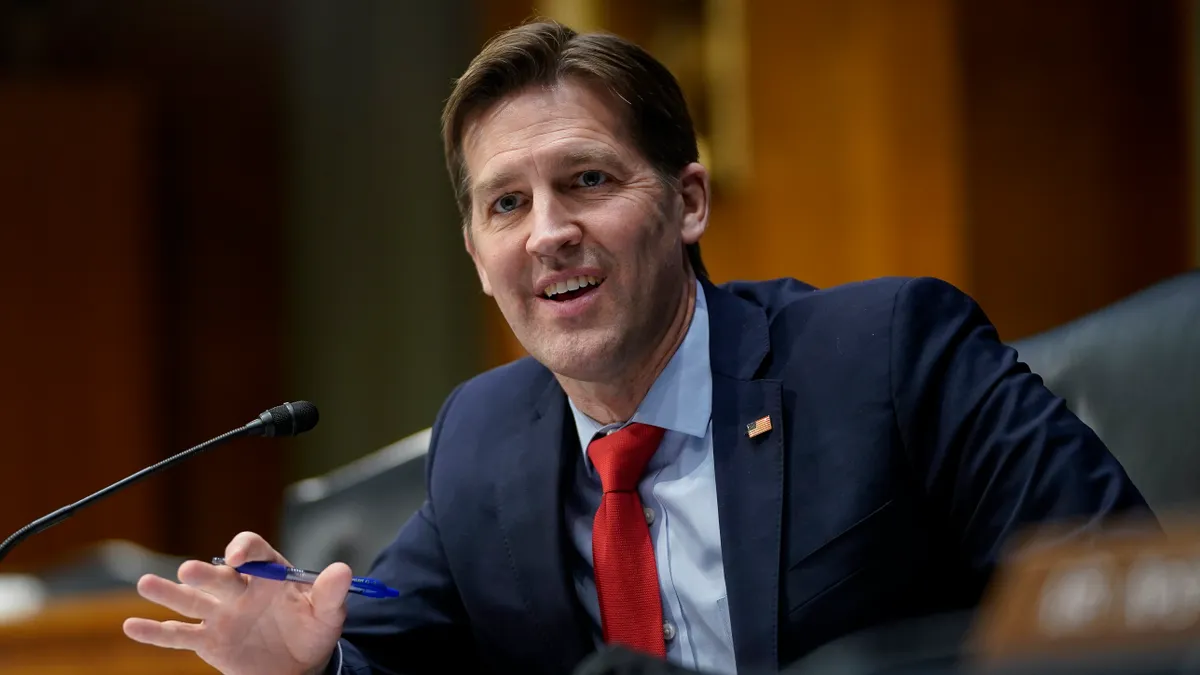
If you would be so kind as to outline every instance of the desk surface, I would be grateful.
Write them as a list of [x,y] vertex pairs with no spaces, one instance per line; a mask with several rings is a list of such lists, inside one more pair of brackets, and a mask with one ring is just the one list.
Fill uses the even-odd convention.
[[122,633],[122,622],[130,616],[161,620],[182,618],[170,611],[148,602],[132,593],[117,593],[83,597],[51,603],[39,613],[20,621],[0,624],[0,673],[26,675],[64,675],[82,673],[93,675],[160,675],[167,672],[176,675],[214,675],[216,671],[190,652],[162,649],[135,643]]

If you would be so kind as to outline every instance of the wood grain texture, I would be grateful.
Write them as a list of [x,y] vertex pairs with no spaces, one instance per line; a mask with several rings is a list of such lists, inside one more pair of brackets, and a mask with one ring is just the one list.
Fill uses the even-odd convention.
[[[749,181],[742,190],[717,192],[702,246],[705,262],[715,281],[793,276],[821,287],[887,275],[934,276],[948,280],[976,297],[1008,341],[1064,323],[1192,266],[1192,251],[1188,105],[1190,91],[1188,2],[1124,3],[935,0],[762,3],[746,1],[751,152]],[[606,4],[605,22],[635,39],[650,33],[641,23],[654,13],[639,3]],[[489,307],[490,363],[498,364],[524,354],[497,312]],[[522,13],[508,0],[506,19]],[[504,24],[494,19],[487,27],[498,31]]]
[[1180,29],[1184,13],[1181,2],[1105,3],[1016,1],[960,4],[960,39],[963,74],[964,172],[968,182],[964,228],[968,235],[971,288],[1006,339],[1017,339],[1090,312],[1191,267],[1187,101],[1192,84],[1185,79],[1188,37]]
[[25,675],[74,675],[85,672],[94,675],[214,675],[218,672],[191,652],[162,649],[134,642],[123,634],[122,625],[125,618],[136,617],[158,620],[185,620],[178,615],[142,599],[132,592],[90,596],[51,604],[34,616],[12,623],[0,623],[0,671]]
[[[20,508],[2,510],[12,528],[137,470],[248,421],[260,411],[284,401],[283,268],[282,131],[280,45],[285,26],[279,3],[202,2],[154,3],[117,0],[79,12],[55,5],[26,11],[40,38],[14,67],[0,51],[0,73],[6,83],[37,82],[50,93],[23,108],[0,104],[4,203],[0,204],[6,244],[0,256],[12,263],[2,288],[22,291],[4,327],[5,380],[22,383],[3,394],[26,436],[4,442],[4,455],[23,453],[20,464],[72,468],[68,477],[25,471]],[[126,537],[155,550],[190,556],[210,556],[243,528],[273,535],[280,508],[286,441],[245,441],[189,461],[38,537],[48,539],[12,562],[43,564],[98,538]],[[94,91],[108,82],[126,83],[132,103],[110,102]],[[73,412],[82,399],[89,411]]]
[[[0,428],[4,429],[0,466],[6,484],[0,494],[0,526],[4,536],[37,517],[72,502],[159,459],[161,435],[155,369],[161,344],[154,329],[158,318],[154,301],[153,236],[149,204],[145,105],[139,90],[119,84],[66,85],[34,82],[0,84],[0,326]],[[27,541],[5,560],[5,569],[26,567],[60,557],[78,546],[107,537],[131,538],[153,547],[165,544],[165,522],[161,506],[168,494],[163,482],[150,482],[132,488]]]

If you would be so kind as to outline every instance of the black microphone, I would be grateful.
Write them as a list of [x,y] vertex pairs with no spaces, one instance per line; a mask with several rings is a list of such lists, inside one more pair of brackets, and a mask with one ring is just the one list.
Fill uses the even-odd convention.
[[0,544],[0,561],[17,545],[31,535],[41,532],[65,520],[82,508],[191,456],[243,436],[262,436],[266,437],[293,436],[309,431],[316,426],[319,416],[316,406],[308,401],[298,401],[283,404],[265,411],[249,423],[152,465],[79,501],[61,508],[23,527]]

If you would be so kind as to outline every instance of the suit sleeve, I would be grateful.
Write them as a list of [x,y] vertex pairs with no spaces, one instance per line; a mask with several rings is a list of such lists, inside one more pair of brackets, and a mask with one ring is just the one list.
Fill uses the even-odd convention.
[[[340,673],[357,675],[468,672],[474,670],[474,652],[466,614],[446,560],[432,503],[427,499],[421,508],[403,527],[396,538],[377,558],[369,575],[399,590],[399,597],[387,599],[370,599],[351,594],[347,600],[347,615],[338,652],[334,654],[330,670],[335,672],[340,658]],[[458,391],[457,389],[448,399],[435,421],[427,459],[427,480],[432,473],[442,425]]]
[[901,438],[935,508],[947,518],[950,531],[959,538],[958,547],[975,572],[988,576],[1009,537],[1035,522],[1068,522],[1071,537],[1089,531],[1118,514],[1149,513],[1145,502],[1122,468],[1095,433],[1068,409],[1000,338],[980,307],[968,296],[943,281],[914,278],[899,289],[893,308],[891,351],[891,386]]

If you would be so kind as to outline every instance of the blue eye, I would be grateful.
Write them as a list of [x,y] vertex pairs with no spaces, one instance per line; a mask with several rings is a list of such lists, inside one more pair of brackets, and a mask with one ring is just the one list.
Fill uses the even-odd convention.
[[519,195],[513,194],[506,194],[498,199],[493,206],[493,211],[497,213],[507,213],[513,211],[521,205],[521,200]]
[[577,179],[577,183],[584,187],[596,187],[606,182],[608,177],[603,172],[595,170],[589,170],[581,173]]

